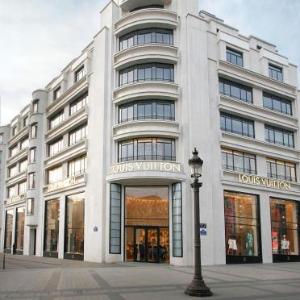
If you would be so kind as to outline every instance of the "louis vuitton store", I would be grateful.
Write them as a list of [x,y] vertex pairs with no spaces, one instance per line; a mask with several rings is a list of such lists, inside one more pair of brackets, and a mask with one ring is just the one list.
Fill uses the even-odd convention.
[[284,181],[268,179],[258,176],[239,175],[240,188],[231,186],[231,190],[227,185],[224,191],[224,211],[225,233],[226,264],[236,263],[289,262],[300,261],[300,203],[293,192],[293,183]]

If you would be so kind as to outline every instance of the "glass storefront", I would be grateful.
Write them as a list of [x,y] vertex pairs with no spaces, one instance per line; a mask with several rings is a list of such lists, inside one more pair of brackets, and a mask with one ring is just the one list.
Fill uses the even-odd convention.
[[13,223],[13,214],[14,214],[13,210],[9,210],[7,211],[6,212],[5,229],[5,238],[4,251],[7,253],[11,253],[12,247],[12,241]]
[[16,213],[16,221],[15,240],[15,248],[16,254],[23,254],[24,242],[24,234],[25,216],[25,208],[23,207],[18,207]]
[[82,193],[67,196],[66,203],[66,220],[65,227],[66,225],[65,232],[65,258],[83,260],[84,252],[84,207],[85,195],[86,194]]
[[252,263],[262,262],[260,235],[259,208],[259,201],[256,195],[247,194],[232,192],[224,192],[225,218],[225,229],[226,251],[226,263]]
[[126,187],[125,192],[125,260],[128,261],[163,263],[169,262],[169,204],[168,187]]
[[56,257],[57,259],[58,255],[58,251],[59,231],[59,221],[60,207],[59,200],[55,199],[56,200],[50,200],[46,202],[45,203],[45,223],[44,246],[44,256]]
[[271,198],[270,201],[271,211],[272,233],[271,231],[272,239],[273,262],[282,261],[300,261],[300,255],[299,250],[300,244],[300,207],[297,202],[293,201]]

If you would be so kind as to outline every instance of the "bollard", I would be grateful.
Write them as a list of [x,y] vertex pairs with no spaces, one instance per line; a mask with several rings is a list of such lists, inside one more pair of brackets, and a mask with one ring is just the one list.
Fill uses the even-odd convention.
[[5,270],[5,253],[3,252],[2,254],[0,251],[0,269]]

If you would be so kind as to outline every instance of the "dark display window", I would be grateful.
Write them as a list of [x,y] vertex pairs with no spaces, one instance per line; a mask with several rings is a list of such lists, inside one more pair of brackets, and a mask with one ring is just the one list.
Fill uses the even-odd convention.
[[299,245],[300,234],[299,205],[296,201],[292,201],[279,199],[271,198],[270,203],[271,207],[272,237],[272,246],[273,258],[274,262],[281,261],[300,261]]
[[84,209],[85,193],[78,193],[80,194],[75,194],[67,197],[66,202],[66,220],[65,227],[66,225],[65,232],[65,258],[76,259],[82,260],[84,253]]
[[120,38],[119,47],[120,51],[123,50],[139,45],[151,44],[155,43],[160,44],[173,45],[173,31],[171,30],[165,29],[152,28],[148,29],[144,29],[132,32],[121,37]]
[[12,240],[13,222],[13,214],[14,214],[13,210],[9,210],[7,211],[6,212],[5,229],[5,238],[4,249],[6,253],[11,253],[12,247]]
[[57,257],[58,257],[58,251],[59,231],[59,227],[60,207],[59,200],[50,200],[45,203],[45,223],[44,246],[44,256]]
[[128,140],[119,142],[119,146],[118,161],[121,162],[137,160],[163,160],[176,161],[175,148],[175,140],[170,139],[156,138],[148,138],[141,138],[132,140]]
[[25,208],[23,207],[19,207],[21,208],[17,208],[16,217],[16,223],[15,238],[15,242],[16,254],[23,254],[24,242],[24,234],[25,216]]
[[127,68],[119,72],[119,86],[136,82],[145,81],[161,81],[174,82],[174,66],[169,64],[154,63],[150,64],[142,64]]
[[254,195],[231,192],[224,192],[225,216],[225,229],[226,251],[226,263],[256,263],[262,261],[261,250],[260,233],[259,210],[258,196]]
[[119,106],[119,123],[121,123],[136,120],[145,120],[149,119],[166,120],[175,120],[175,103],[170,101],[151,100],[140,101],[135,101],[128,104],[123,105]]

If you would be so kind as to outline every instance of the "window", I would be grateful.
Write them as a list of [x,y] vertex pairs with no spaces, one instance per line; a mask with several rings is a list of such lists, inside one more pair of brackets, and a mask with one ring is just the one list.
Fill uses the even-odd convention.
[[51,118],[49,120],[49,129],[52,129],[56,127],[61,124],[64,120],[64,111],[62,111],[60,112]]
[[296,167],[295,163],[288,162],[269,158],[267,160],[267,173],[268,177],[275,178],[283,180],[292,181],[296,182]]
[[121,185],[117,184],[111,184],[110,187],[110,232],[109,253],[114,254],[121,254],[121,200]]
[[28,189],[34,189],[36,187],[36,183],[35,174],[34,172],[30,173],[28,175]]
[[37,128],[37,123],[35,123],[31,125],[31,138],[33,139],[37,138],[37,132],[38,126]]
[[70,131],[69,138],[69,144],[70,146],[75,144],[81,141],[87,137],[87,126],[86,124],[82,126],[71,132]]
[[164,64],[155,63],[153,64],[143,64],[134,66],[120,71],[119,74],[119,85],[121,86],[125,84],[142,81],[163,81],[174,82],[174,65]]
[[29,152],[29,162],[31,163],[35,163],[36,161],[36,147],[34,147],[30,149]]
[[34,198],[28,198],[27,201],[27,215],[29,216],[34,215]]
[[251,154],[234,150],[228,149],[224,149],[223,147],[222,152],[222,163],[223,169],[234,171],[242,172],[243,173],[256,174],[256,156]]
[[175,106],[173,102],[169,101],[151,100],[145,101],[137,101],[127,104],[119,106],[119,123],[126,122],[134,120],[157,119],[168,120],[175,120]]
[[175,140],[170,139],[150,138],[142,138],[138,139],[131,140],[119,142],[119,162],[125,161],[140,160],[167,160],[174,161],[176,160],[175,151]]
[[17,126],[13,126],[12,129],[12,136],[15,136],[17,133]]
[[15,155],[19,152],[19,148],[18,145],[15,145],[15,146],[9,149],[10,154],[10,158],[11,157]]
[[23,140],[22,140],[20,144],[21,151],[22,150],[26,148],[28,148],[29,144],[29,139],[27,138]]
[[39,100],[34,100],[32,106],[32,111],[33,113],[37,113],[38,111],[38,106]]
[[48,170],[48,184],[56,183],[57,182],[62,181],[63,177],[63,171],[62,166],[58,166],[60,167],[56,167],[52,169]]
[[87,168],[87,160],[86,156],[82,156],[82,157],[77,158],[73,160],[68,163],[68,177],[72,177],[80,175],[85,173]]
[[227,114],[223,113],[221,113],[221,130],[237,134],[254,138],[255,137],[254,130],[254,122],[250,120],[242,118]]
[[130,11],[131,12],[132,12],[144,9],[153,8],[159,8],[163,9],[164,7],[164,5],[160,5],[156,4],[158,5],[149,5],[145,6],[137,7]]
[[57,257],[58,248],[59,232],[59,225],[60,211],[59,200],[55,199],[55,200],[46,201],[45,204],[45,213],[44,244],[44,253],[46,256],[50,256]]
[[27,127],[29,122],[29,118],[26,116],[25,118],[24,116],[23,123],[23,127]]
[[173,31],[171,30],[166,29],[150,28],[151,29],[146,29],[134,31],[119,38],[119,47],[120,51],[125,49],[139,45],[149,44],[153,43],[157,43],[169,45],[173,45]]
[[64,147],[63,138],[60,139],[48,145],[48,152],[49,156],[53,156],[62,151]]
[[7,191],[8,197],[9,198],[10,198],[14,197],[18,195],[18,185],[13,185],[15,186],[8,187]]
[[23,254],[24,242],[24,234],[25,216],[25,208],[23,207],[18,207],[16,210],[16,220],[15,239],[15,243],[16,253],[19,254]]
[[5,234],[4,249],[6,253],[11,253],[12,244],[13,226],[14,210],[8,210],[6,211],[5,226]]
[[82,66],[77,70],[75,72],[74,77],[74,81],[77,82],[85,76],[85,70],[84,66]]
[[226,56],[227,62],[243,67],[243,53],[234,49],[226,47]]
[[268,142],[275,144],[293,148],[294,146],[294,133],[291,131],[267,125],[265,125],[265,140]]
[[219,90],[220,94],[228,96],[245,102],[252,103],[252,88],[246,86],[241,84],[237,83],[221,78],[219,80]]
[[271,78],[279,81],[283,81],[283,69],[280,67],[270,64],[269,65],[269,77]]
[[61,95],[61,87],[60,86],[56,88],[53,92],[53,100],[54,100],[58,99]]
[[183,243],[182,222],[182,188],[181,183],[176,183],[172,185],[172,223],[173,235],[172,233],[173,241],[172,245],[173,247],[173,256],[176,257],[182,257],[183,255]]
[[287,100],[277,96],[266,93],[263,93],[263,103],[264,107],[273,110],[278,111],[278,112],[290,115],[292,115],[292,104],[290,100]]
[[77,99],[73,102],[70,105],[70,115],[72,115],[76,113],[76,112],[80,110],[87,105],[88,101],[88,94],[86,94]]
[[[272,244],[273,260],[277,261],[278,256],[298,255],[300,254],[299,250],[300,244],[299,245],[300,231],[300,206],[298,202],[294,201],[284,200],[280,199],[270,198],[272,231]],[[278,259],[279,262],[283,260]]]
[[4,138],[2,133],[0,133],[0,144],[3,144]]
[[17,175],[18,171],[17,165],[15,165],[13,166],[8,168],[8,175],[9,177],[13,177],[13,176]]
[[18,194],[21,195],[25,194],[27,190],[27,182],[25,181],[20,183],[19,182],[18,189]]
[[83,259],[84,251],[84,206],[85,196],[84,192],[79,194],[75,194],[70,196],[67,196],[66,201],[66,217],[65,228],[66,242],[65,255],[66,257]]
[[26,159],[22,161],[21,161],[19,165],[19,170],[20,172],[24,172],[27,171],[28,164],[28,160]]
[[224,192],[225,218],[225,236],[226,246],[227,262],[230,262],[230,258],[233,256],[242,256],[246,257],[261,256],[260,241],[260,226],[258,210],[259,206],[258,197],[254,195],[231,192]]

